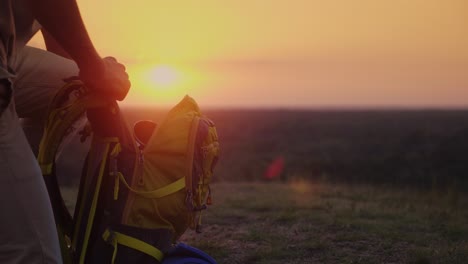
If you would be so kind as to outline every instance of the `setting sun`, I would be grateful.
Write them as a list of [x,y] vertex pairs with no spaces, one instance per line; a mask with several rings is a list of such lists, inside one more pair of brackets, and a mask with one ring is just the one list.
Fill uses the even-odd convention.
[[128,65],[127,70],[129,74],[132,85],[132,87],[126,101],[136,102],[140,105],[172,105],[176,103],[187,94],[199,98],[203,98],[202,94],[207,91],[205,76],[199,69],[193,66],[180,64],[170,64],[163,63],[159,64],[132,64]]
[[174,85],[179,81],[181,77],[179,72],[173,68],[169,66],[158,66],[149,71],[149,76],[148,76],[150,81],[159,88],[168,88]]

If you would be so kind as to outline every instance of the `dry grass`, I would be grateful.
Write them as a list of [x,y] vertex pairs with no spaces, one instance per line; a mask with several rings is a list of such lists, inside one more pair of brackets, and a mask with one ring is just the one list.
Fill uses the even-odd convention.
[[421,192],[408,190],[392,190],[381,187],[313,184],[305,181],[295,181],[288,184],[269,183],[220,183],[213,186],[215,204],[206,211],[204,232],[199,234],[189,231],[182,237],[183,241],[206,251],[221,263],[383,263],[466,263],[468,256],[468,199],[458,194],[450,193]]

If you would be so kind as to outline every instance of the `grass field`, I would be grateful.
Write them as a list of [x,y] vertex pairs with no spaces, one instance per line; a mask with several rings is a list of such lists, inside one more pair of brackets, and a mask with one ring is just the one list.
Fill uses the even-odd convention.
[[455,193],[418,192],[407,190],[387,189],[383,187],[314,184],[303,180],[286,184],[272,183],[219,183],[213,186],[214,196],[214,205],[208,209],[204,217],[204,229],[202,235],[188,230],[181,240],[207,251],[220,263],[365,263],[467,263],[468,259],[468,198]]

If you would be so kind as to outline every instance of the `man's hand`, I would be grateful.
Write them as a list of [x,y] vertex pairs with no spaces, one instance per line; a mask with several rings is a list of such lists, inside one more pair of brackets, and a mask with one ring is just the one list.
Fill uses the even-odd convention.
[[102,60],[100,65],[94,65],[94,67],[80,69],[79,77],[86,85],[89,89],[91,93],[97,93],[107,98],[122,101],[126,97],[131,85],[129,78],[124,65],[119,63],[114,57],[107,57]]

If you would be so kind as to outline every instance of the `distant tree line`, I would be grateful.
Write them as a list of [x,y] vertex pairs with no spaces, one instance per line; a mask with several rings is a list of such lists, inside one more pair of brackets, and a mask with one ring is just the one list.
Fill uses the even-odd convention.
[[420,188],[456,188],[468,191],[468,111],[303,111],[252,111],[221,111],[211,113],[217,124],[222,144],[222,154],[218,171],[220,180],[239,181],[261,179],[263,171],[273,159],[279,155],[285,156],[286,166],[283,178],[296,177],[341,182],[382,184],[410,186]]

